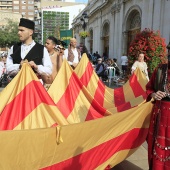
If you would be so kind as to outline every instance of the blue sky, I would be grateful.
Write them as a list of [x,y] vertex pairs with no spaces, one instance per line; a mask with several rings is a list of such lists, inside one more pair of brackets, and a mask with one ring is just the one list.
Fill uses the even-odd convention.
[[87,0],[75,0],[76,2],[87,3],[89,1]]

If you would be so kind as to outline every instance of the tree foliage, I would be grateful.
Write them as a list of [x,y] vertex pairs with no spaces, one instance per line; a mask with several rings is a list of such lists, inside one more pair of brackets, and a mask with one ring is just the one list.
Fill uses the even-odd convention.
[[160,36],[160,32],[158,31],[153,31],[149,29],[146,29],[141,32],[137,34],[135,38],[132,42],[129,48],[128,57],[129,65],[130,69],[131,67],[137,58],[140,52],[144,53],[145,57],[145,60],[148,66],[148,72],[150,76],[159,63],[165,63],[166,61],[166,48],[165,39]]
[[6,24],[4,28],[0,28],[0,47],[9,47],[13,45],[14,43],[19,42],[18,35],[18,23],[13,21],[10,19],[8,19],[8,21],[7,26]]

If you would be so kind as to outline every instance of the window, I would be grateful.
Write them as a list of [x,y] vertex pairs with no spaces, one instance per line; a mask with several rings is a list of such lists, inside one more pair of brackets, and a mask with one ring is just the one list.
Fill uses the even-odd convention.
[[14,9],[19,9],[19,6],[13,6]]
[[34,4],[34,1],[30,1],[32,0],[28,1],[28,4]]
[[26,12],[22,12],[22,15],[25,16],[26,14]]
[[13,1],[14,4],[19,4],[19,1]]
[[34,6],[28,6],[29,11],[30,10],[34,10]]
[[22,1],[22,4],[26,4],[26,1]]
[[28,12],[28,15],[34,15],[34,13],[32,12]]
[[26,6],[22,6],[22,9],[26,9]]

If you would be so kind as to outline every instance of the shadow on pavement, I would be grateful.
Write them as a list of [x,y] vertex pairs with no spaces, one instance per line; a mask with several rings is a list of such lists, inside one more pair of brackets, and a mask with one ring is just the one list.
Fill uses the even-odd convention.
[[111,169],[112,170],[143,170],[143,169],[130,162],[126,160],[122,162]]

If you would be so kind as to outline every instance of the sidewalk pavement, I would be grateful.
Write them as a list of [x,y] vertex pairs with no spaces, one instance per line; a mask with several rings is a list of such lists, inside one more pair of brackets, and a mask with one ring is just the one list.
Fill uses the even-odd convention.
[[113,168],[111,169],[114,170],[147,170],[149,169],[148,165],[147,154],[147,146],[146,141],[144,144],[140,146],[138,150],[125,160],[117,165]]

